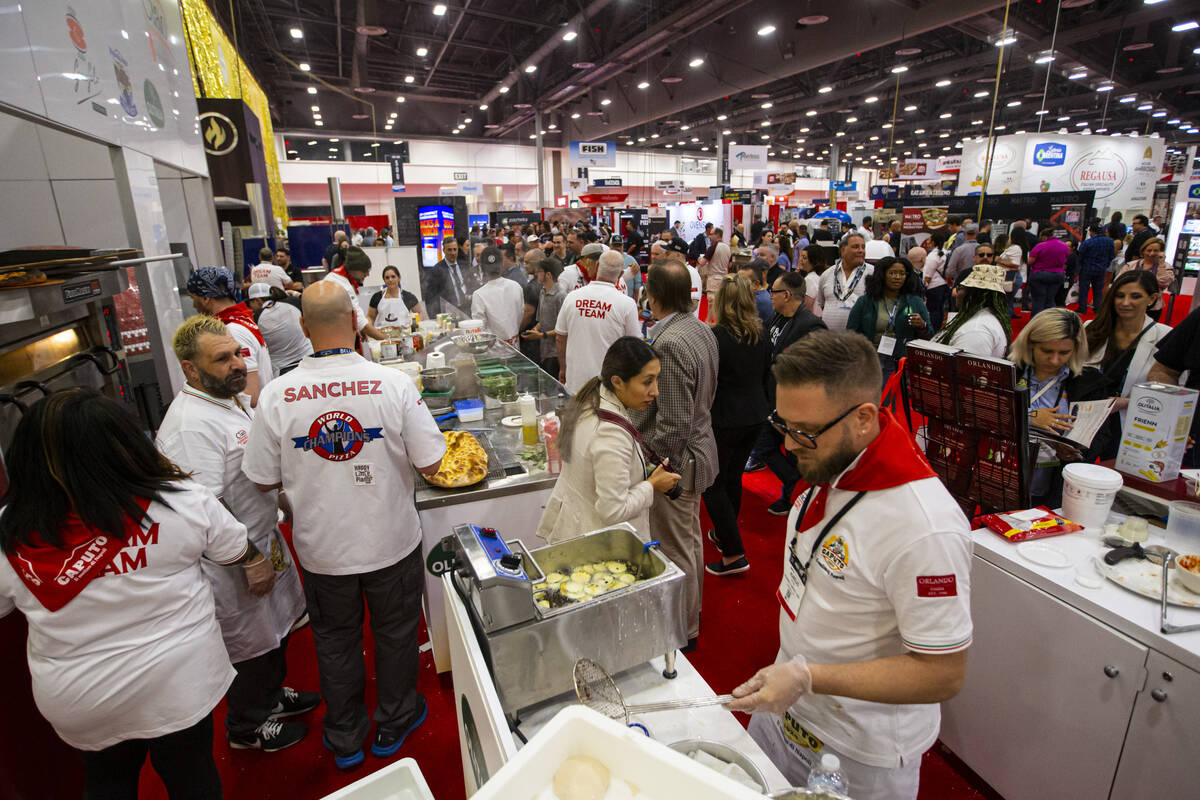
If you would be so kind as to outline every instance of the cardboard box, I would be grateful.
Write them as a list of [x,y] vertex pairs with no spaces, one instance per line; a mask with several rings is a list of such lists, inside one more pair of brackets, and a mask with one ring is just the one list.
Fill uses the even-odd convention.
[[1157,383],[1147,382],[1136,384],[1132,391],[1118,455],[1115,466],[1117,470],[1156,483],[1170,482],[1176,479],[1187,446],[1188,436],[1197,401],[1197,390]]

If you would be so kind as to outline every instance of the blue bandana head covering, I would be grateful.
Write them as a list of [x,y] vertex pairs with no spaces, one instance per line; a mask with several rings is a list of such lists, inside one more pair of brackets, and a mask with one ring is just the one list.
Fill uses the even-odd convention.
[[189,294],[207,298],[224,298],[237,299],[237,294],[233,277],[229,270],[223,267],[213,266],[205,266],[197,269],[189,276],[186,287]]

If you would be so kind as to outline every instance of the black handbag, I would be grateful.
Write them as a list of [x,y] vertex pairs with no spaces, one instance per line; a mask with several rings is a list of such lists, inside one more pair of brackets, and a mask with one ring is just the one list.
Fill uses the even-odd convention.
[[1154,322],[1144,328],[1119,357],[1103,370],[1093,367],[1086,367],[1077,375],[1072,377],[1067,387],[1067,396],[1073,401],[1086,401],[1106,399],[1120,395],[1121,391],[1120,384],[1124,379],[1141,338],[1154,327]]

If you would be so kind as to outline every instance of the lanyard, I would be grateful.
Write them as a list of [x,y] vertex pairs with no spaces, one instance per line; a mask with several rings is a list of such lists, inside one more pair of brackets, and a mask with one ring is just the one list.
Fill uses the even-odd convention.
[[843,271],[839,263],[837,267],[834,278],[834,289],[836,297],[840,302],[844,302],[853,292],[862,276],[865,269],[865,265],[861,265],[855,272],[853,277],[845,293],[839,288],[839,284]]
[[[895,329],[894,325],[900,302],[899,296],[893,305],[888,315],[889,319],[885,333],[890,332],[894,333]],[[885,311],[887,307],[887,300],[885,296],[884,301]]]
[[349,354],[353,352],[352,348],[340,347],[335,348],[330,348],[317,351],[312,354],[314,358],[320,358],[330,356]]
[[[843,506],[823,528],[813,544],[808,559],[799,570],[802,582],[806,585],[809,566],[824,539],[833,527],[848,513],[867,492],[865,490],[857,493],[847,504]],[[803,519],[811,501],[816,492],[815,488],[807,495],[797,520],[797,527],[790,548],[793,556],[795,556],[795,546],[798,540],[799,531],[798,526],[803,523]],[[830,491],[827,486],[826,491]]]
[[[1030,398],[1029,404],[1030,406],[1049,390],[1057,386],[1060,386],[1059,400],[1061,400],[1061,388],[1063,381],[1056,377],[1048,381],[1043,385],[1039,391]],[[1027,387],[1031,376],[1031,372],[1027,371],[1024,381]],[[1059,407],[1056,400],[1055,408]]]

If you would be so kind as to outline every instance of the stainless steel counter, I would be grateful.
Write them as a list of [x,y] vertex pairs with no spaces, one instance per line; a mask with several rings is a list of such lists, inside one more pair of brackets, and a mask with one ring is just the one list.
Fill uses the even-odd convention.
[[[515,402],[484,410],[484,419],[465,423],[452,419],[440,423],[443,430],[465,430],[475,433],[489,451],[489,463],[498,457],[499,465],[490,463],[489,477],[473,487],[449,489],[432,486],[418,476],[416,483],[416,506],[418,510],[462,504],[554,487],[557,476],[519,459],[525,448],[522,442],[520,428],[505,427],[501,422],[504,417],[518,413]],[[429,352],[442,352],[447,367],[460,365],[452,400],[485,399],[474,379],[474,361],[487,359],[498,361],[516,374],[518,395],[527,392],[537,398],[539,415],[563,407],[570,396],[562,385],[512,346],[498,341],[485,355],[474,356],[459,349],[447,335],[431,342],[430,347],[400,360],[418,362],[424,370]],[[426,402],[435,416],[451,403],[439,397],[426,397]],[[400,362],[383,362],[392,366]]]

